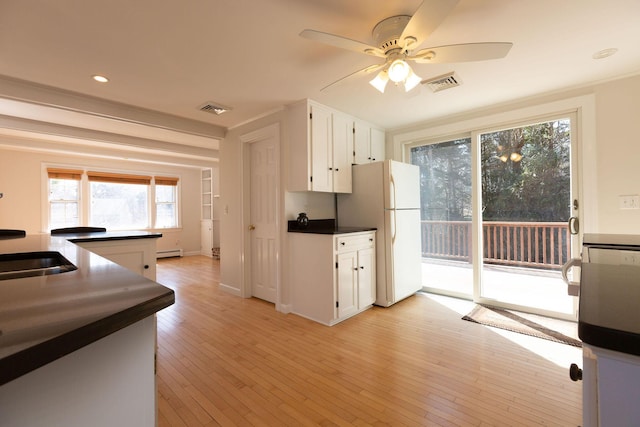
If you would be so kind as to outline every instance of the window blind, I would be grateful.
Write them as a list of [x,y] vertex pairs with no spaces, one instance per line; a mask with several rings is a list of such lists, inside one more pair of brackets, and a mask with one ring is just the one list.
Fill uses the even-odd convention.
[[166,185],[177,186],[179,179],[175,177],[159,177],[157,176],[153,179],[155,179],[155,184],[158,185]]
[[48,177],[51,179],[61,179],[80,180],[83,172],[82,170],[67,169],[59,168],[47,168]]
[[151,176],[134,175],[114,173],[89,171],[87,174],[89,181],[100,182],[120,183],[133,184],[137,184],[150,185],[151,181]]

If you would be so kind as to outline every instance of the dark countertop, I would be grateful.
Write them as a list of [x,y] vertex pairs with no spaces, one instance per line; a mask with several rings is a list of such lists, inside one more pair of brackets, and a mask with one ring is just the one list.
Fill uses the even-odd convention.
[[637,305],[640,300],[640,266],[634,265],[619,265],[592,263],[583,263],[581,267],[581,281],[580,286],[578,331],[580,339],[588,344],[603,348],[640,356],[640,310]]
[[[71,235],[52,236],[45,234],[0,240],[0,254],[42,251],[57,251],[76,266],[77,270],[51,275],[4,280],[0,280],[0,386],[44,365],[143,319],[175,303],[174,291],[151,280],[147,279],[66,240],[75,240]],[[157,233],[135,232],[120,233],[96,233],[96,240],[88,236],[78,236],[76,241],[105,240],[118,240],[160,237]]]
[[61,234],[57,236],[63,237],[67,240],[74,243],[83,242],[99,241],[124,240],[154,238],[158,238],[162,237],[162,233],[142,231],[108,231],[106,232],[78,233]]
[[307,228],[300,228],[296,220],[288,221],[288,232],[319,234],[331,234],[329,235],[352,233],[370,231],[375,231],[377,228],[365,227],[337,227],[334,219],[324,219],[320,220],[309,220]]

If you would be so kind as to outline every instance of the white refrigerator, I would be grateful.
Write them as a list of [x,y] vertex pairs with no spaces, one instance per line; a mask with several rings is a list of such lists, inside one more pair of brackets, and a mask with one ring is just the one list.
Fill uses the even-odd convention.
[[421,265],[420,191],[419,168],[415,165],[389,160],[353,166],[353,190],[351,194],[338,194],[337,211],[337,219],[339,227],[373,227],[377,228],[376,239],[376,275],[377,289],[375,305],[387,307],[413,294],[422,288]]

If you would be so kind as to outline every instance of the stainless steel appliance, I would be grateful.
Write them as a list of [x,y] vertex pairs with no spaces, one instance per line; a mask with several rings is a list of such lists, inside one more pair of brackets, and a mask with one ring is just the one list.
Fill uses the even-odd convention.
[[640,318],[640,236],[585,234],[583,238],[582,258],[569,263],[573,266],[580,265],[578,329],[579,336],[583,343],[583,368],[573,364],[569,374],[573,380],[583,380],[583,423],[584,427],[597,426],[640,426]]
[[377,271],[376,276],[377,289],[375,305],[387,307],[413,294],[422,288],[421,264],[420,194],[419,171],[418,166],[390,160],[352,166],[353,188],[352,194],[338,194],[337,208],[340,226],[377,227],[376,264]]

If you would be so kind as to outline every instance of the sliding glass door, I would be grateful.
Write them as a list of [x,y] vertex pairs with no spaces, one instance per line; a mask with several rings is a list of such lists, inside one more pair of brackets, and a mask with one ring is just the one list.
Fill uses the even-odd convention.
[[460,138],[410,148],[411,163],[420,166],[421,192],[421,220],[423,272],[423,286],[426,290],[443,294],[468,298],[473,294],[472,235],[472,187],[471,138]]
[[571,255],[571,236],[567,225],[572,213],[571,121],[568,116],[546,121],[481,133],[479,137],[480,153],[482,224],[481,240],[483,256],[481,285],[479,291],[480,299],[499,305],[525,306],[533,311],[545,311],[567,315],[574,314],[574,298],[567,294],[567,288],[561,278],[560,269]]
[[570,216],[576,216],[578,206],[574,159],[575,143],[571,133],[576,119],[569,114],[544,120],[479,132],[471,132],[468,137],[451,138],[414,144],[408,151],[411,163],[420,166],[423,275],[423,286],[426,291],[464,297],[480,302],[568,318],[575,316],[577,298],[569,296],[560,272],[564,262],[576,252],[577,238],[570,234],[567,224]]

